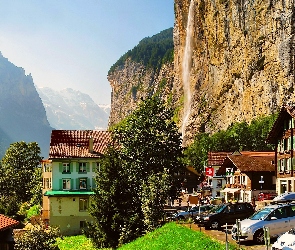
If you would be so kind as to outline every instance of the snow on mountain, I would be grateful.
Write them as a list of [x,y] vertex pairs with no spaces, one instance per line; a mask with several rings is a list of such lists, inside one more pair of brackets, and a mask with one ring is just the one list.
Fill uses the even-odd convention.
[[37,90],[45,108],[48,120],[51,126],[56,129],[82,130],[93,129],[97,129],[104,130],[107,128],[109,115],[110,111],[110,105],[99,105],[94,102],[90,96],[79,91],[68,88],[58,91],[52,89],[47,87],[36,87]]

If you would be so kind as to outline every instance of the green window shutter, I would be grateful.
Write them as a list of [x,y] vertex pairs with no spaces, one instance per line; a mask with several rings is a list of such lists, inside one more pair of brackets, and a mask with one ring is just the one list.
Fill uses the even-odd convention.
[[62,172],[63,170],[63,164],[61,163],[59,163],[59,172]]
[[76,189],[79,189],[79,178],[76,178]]
[[96,172],[96,167],[97,163],[96,162],[92,162],[92,172]]
[[62,187],[63,184],[63,180],[61,178],[59,181],[59,189],[62,190],[63,189],[63,185]]
[[70,181],[71,183],[71,190],[75,189],[74,188],[74,181],[71,177]]
[[73,163],[72,162],[68,163],[70,164],[70,171],[72,174],[73,170]]
[[92,178],[92,189],[96,188],[96,185],[95,178]]
[[90,178],[87,178],[87,190],[91,189],[90,188]]
[[86,164],[86,171],[89,172],[90,172],[90,163],[88,161]]
[[79,162],[74,163],[76,164],[76,172],[79,172]]

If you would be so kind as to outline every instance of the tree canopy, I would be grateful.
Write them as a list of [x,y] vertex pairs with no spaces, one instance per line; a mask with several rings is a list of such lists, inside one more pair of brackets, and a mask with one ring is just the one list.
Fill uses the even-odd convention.
[[141,63],[148,68],[156,69],[160,68],[162,64],[173,61],[174,52],[173,35],[173,28],[169,28],[151,37],[147,37],[141,40],[137,46],[130,50],[122,56],[119,59],[109,70],[108,75],[110,75],[116,68],[124,65],[125,61],[129,58],[136,62]]
[[183,166],[181,162],[182,153],[181,140],[176,124],[172,121],[173,113],[171,109],[165,106],[160,99],[155,96],[142,102],[136,110],[128,117],[118,125],[112,129],[114,146],[109,148],[109,152],[104,156],[101,162],[100,171],[96,176],[97,187],[93,199],[93,203],[90,209],[90,213],[94,219],[94,223],[90,225],[91,230],[88,231],[88,235],[93,239],[94,244],[98,247],[115,247],[135,239],[144,233],[152,230],[159,226],[160,221],[163,217],[164,205],[174,186],[179,186],[178,180],[174,178],[174,172],[181,170]]
[[267,136],[270,131],[277,116],[277,114],[268,116],[260,117],[251,121],[249,125],[247,122],[234,123],[225,130],[220,131],[211,135],[207,133],[201,133],[197,134],[193,142],[190,146],[185,149],[184,154],[184,160],[185,164],[193,166],[202,173],[204,165],[206,165],[208,153],[209,151],[218,152],[250,151],[273,151],[273,145],[268,145],[265,141]]
[[34,199],[33,203],[40,203],[42,195],[41,184],[41,175],[40,162],[42,158],[40,148],[36,142],[27,143],[22,141],[20,142],[16,142],[10,145],[5,154],[1,162],[0,173],[0,212],[9,215],[15,215],[22,203],[29,202]]

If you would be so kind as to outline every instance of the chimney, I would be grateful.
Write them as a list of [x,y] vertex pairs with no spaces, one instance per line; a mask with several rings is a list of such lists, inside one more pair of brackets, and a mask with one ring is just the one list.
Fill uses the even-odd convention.
[[89,153],[93,153],[93,138],[91,135],[89,138]]

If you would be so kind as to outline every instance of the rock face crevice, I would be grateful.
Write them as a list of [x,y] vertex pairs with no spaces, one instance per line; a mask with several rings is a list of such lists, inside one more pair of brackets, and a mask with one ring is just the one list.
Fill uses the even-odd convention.
[[[168,99],[173,98],[172,104],[177,108],[179,129],[183,132],[184,145],[189,144],[193,139],[195,134],[201,131],[212,133],[226,128],[234,122],[249,121],[260,116],[275,113],[285,103],[294,102],[294,63],[295,58],[294,29],[295,12],[294,0],[174,0],[175,20],[173,35],[174,47],[174,63],[166,64],[158,71],[148,70],[143,65],[127,60],[124,66],[117,69],[108,76],[112,89],[112,102],[110,124],[114,124],[120,121],[136,107],[141,98],[145,98],[157,91],[161,91],[162,97]],[[192,51],[188,84],[190,89],[190,111],[183,130],[184,104],[187,97],[184,90],[183,73],[183,64],[190,4],[194,4],[193,12]]]

